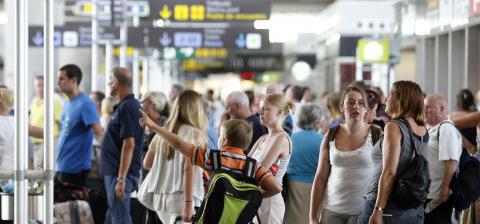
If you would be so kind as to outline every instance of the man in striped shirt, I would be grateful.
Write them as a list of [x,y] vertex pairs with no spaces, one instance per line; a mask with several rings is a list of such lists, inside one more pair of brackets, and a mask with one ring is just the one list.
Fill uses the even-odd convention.
[[[222,169],[241,172],[243,171],[247,163],[246,161],[247,157],[244,151],[250,144],[252,137],[252,128],[245,120],[233,119],[222,122],[218,144],[221,151],[220,156]],[[143,116],[140,120],[140,126],[147,126],[154,131],[172,146],[172,148],[179,151],[190,159],[193,164],[198,166],[207,171],[213,171],[212,162],[209,155],[212,151],[191,144],[184,141],[176,135],[164,128],[159,126],[154,122],[142,111]],[[255,178],[262,189],[262,194],[264,198],[270,197],[279,193],[282,189],[281,184],[272,176],[270,172],[259,163],[257,163],[254,168],[255,172]],[[202,133],[193,133],[199,137]]]

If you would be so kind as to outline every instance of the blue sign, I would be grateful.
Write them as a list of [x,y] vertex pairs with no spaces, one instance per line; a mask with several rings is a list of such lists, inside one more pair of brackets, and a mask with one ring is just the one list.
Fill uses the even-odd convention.
[[246,40],[245,35],[246,34],[240,33],[235,40],[235,45],[239,48],[245,48],[246,44]]
[[198,48],[202,46],[202,33],[200,32],[176,32],[174,35],[174,46],[177,47],[187,47]]

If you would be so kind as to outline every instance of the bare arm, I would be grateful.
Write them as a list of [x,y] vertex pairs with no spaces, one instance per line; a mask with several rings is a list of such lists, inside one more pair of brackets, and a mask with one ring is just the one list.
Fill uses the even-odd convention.
[[266,168],[270,168],[277,159],[282,156],[288,156],[288,155],[290,151],[288,140],[284,135],[278,135],[280,136],[276,136],[271,145],[266,151],[265,155],[260,159],[260,163]]
[[35,126],[29,125],[28,130],[28,134],[29,136],[39,138],[43,138],[43,129]]
[[124,139],[123,142],[120,160],[120,164],[118,174],[118,178],[125,179],[126,175],[127,177],[128,170],[130,167],[131,161],[132,159],[135,146],[135,142],[133,137],[129,137]]
[[[385,127],[385,131],[383,143],[383,169],[380,177],[378,189],[378,193],[376,202],[375,207],[385,208],[388,199],[392,189],[395,178],[400,156],[401,148],[401,136],[402,136],[400,128],[392,122],[389,122]],[[377,220],[382,218],[380,213],[376,210],[374,210],[371,219],[375,216]]]
[[282,187],[280,183],[271,175],[270,175],[264,179],[262,184],[262,196],[265,198],[271,197],[281,192],[282,191]]
[[98,123],[96,123],[91,125],[91,128],[95,136],[95,138],[98,142],[102,142],[104,133],[104,131],[100,124]]
[[323,139],[320,151],[319,159],[314,181],[312,187],[311,194],[310,211],[309,215],[310,219],[310,223],[318,223],[319,217],[319,213],[321,205],[324,199],[325,188],[329,177],[330,172],[329,149],[328,145],[329,141],[327,137],[328,135],[328,130],[327,133]]
[[143,127],[147,126],[151,129],[150,130],[154,131],[168,143],[171,147],[180,152],[184,155],[188,157],[189,151],[190,153],[191,144],[188,143],[183,140],[175,134],[172,133],[166,129],[162,127],[161,127],[154,122],[148,117],[143,110],[141,110],[142,116],[139,121],[141,126]]
[[439,198],[442,203],[446,202],[448,198],[448,193],[450,184],[454,174],[456,170],[457,165],[457,161],[455,160],[446,160],[445,162],[444,160],[445,166],[445,170],[443,179],[441,185]]
[[184,183],[184,210],[183,215],[184,220],[188,222],[193,215],[193,189],[195,181],[195,168],[190,162],[187,157],[184,163],[184,171],[183,175]]
[[158,138],[155,136],[150,143],[148,150],[145,155],[143,162],[143,165],[144,169],[149,170],[150,170],[153,164],[154,158],[157,150],[159,146],[158,142]]
[[454,119],[453,121],[456,127],[460,129],[464,128],[475,127],[480,123],[480,112],[474,112],[467,115],[457,119]]

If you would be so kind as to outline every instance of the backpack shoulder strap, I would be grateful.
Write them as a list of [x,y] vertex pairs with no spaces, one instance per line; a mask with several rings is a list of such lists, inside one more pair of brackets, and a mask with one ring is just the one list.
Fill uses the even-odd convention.
[[212,163],[213,171],[221,169],[222,165],[221,162],[221,154],[220,150],[211,150],[210,153],[210,158]]
[[373,145],[375,145],[378,141],[383,135],[383,133],[381,129],[376,127],[373,124],[370,129],[372,140]]
[[244,175],[250,178],[255,178],[255,174],[257,162],[256,160],[248,156],[246,158],[246,163],[245,167],[243,171]]
[[329,143],[328,142],[327,146],[329,149],[329,144],[330,142],[334,141],[336,134],[338,131],[340,127],[341,126],[335,126],[337,127],[330,128],[328,132],[327,138]]

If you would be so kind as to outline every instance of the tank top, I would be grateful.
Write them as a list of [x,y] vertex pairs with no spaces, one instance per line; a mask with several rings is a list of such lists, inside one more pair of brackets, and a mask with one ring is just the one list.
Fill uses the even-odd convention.
[[[279,182],[280,183],[282,183],[283,176],[285,175],[287,169],[291,154],[291,142],[290,138],[287,133],[283,132],[282,132],[277,135],[279,135],[283,134],[287,139],[289,143],[289,152],[288,156],[284,157],[280,157],[275,160],[275,161],[269,169],[272,174]],[[271,144],[265,144],[265,140],[267,135],[264,135],[261,139],[260,143],[255,151],[252,156],[255,160],[260,161],[266,153]]]
[[373,172],[374,164],[371,155],[373,147],[371,132],[370,131],[362,146],[352,151],[342,151],[336,148],[335,141],[329,142],[329,158],[331,166],[330,175],[327,184],[325,200],[324,204],[325,208],[331,211],[335,211],[343,214],[356,215],[362,211],[364,199],[363,196],[368,186],[368,182],[364,181],[370,179]]
[[[399,120],[392,120],[396,125],[400,127],[402,136],[401,139],[401,150],[397,169],[396,173],[400,173],[407,168],[410,164],[413,158],[413,148],[411,144],[410,135],[410,130],[408,126],[403,122]],[[372,200],[376,199],[378,191],[378,187],[380,176],[382,172],[383,164],[382,148],[383,136],[373,148],[372,156],[375,166],[374,170],[374,174],[370,182],[365,198],[368,200]],[[419,136],[412,132],[413,141],[417,150],[417,153],[425,157],[426,157],[428,150],[428,145],[429,137],[428,132],[423,136]],[[403,120],[407,123],[409,121]]]

